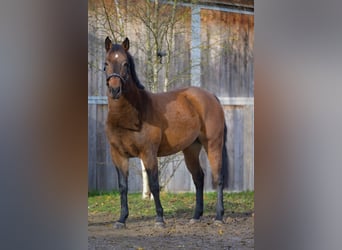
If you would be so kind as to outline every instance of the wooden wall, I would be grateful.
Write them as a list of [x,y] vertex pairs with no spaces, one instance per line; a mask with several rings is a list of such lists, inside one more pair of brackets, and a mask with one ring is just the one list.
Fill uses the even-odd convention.
[[[254,94],[253,55],[254,31],[254,15],[237,13],[202,7],[200,12],[201,48],[201,86],[216,94],[223,101],[228,130],[227,147],[229,160],[228,173],[229,178],[228,191],[254,190],[254,111],[253,98]],[[116,172],[110,158],[109,146],[104,133],[104,126],[107,113],[107,108],[105,98],[105,80],[103,72],[104,44],[104,38],[109,34],[103,26],[103,20],[94,17],[94,12],[90,8],[89,13],[88,44],[88,59],[89,65],[88,78],[88,190],[112,190],[118,188]],[[191,53],[191,23],[186,22],[182,25],[190,31],[178,34],[176,38],[175,49],[179,54],[173,58],[172,66],[173,74],[184,71],[187,66],[190,73]],[[183,162],[177,169],[172,179],[164,189],[171,192],[186,191],[194,191],[192,180]],[[145,56],[139,48],[139,35],[136,30],[142,29],[136,24],[133,28],[127,23],[127,34],[131,41],[131,52],[136,62],[136,67],[140,78],[144,83],[143,71]],[[141,167],[139,159],[132,159],[130,163],[129,192],[142,191]],[[205,191],[212,190],[210,169],[204,152],[200,158],[206,175],[205,180]],[[185,74],[174,87],[191,85],[191,79]],[[245,97],[250,101],[243,99],[235,103],[228,100],[236,98]],[[175,163],[171,162],[169,168],[170,172],[175,167]]]
[[254,41],[254,16],[244,14],[223,12],[214,10],[207,10],[203,9],[201,12],[201,38],[202,42],[201,63],[201,69],[202,75],[201,82],[203,87],[221,96],[238,97],[254,97],[253,47]]

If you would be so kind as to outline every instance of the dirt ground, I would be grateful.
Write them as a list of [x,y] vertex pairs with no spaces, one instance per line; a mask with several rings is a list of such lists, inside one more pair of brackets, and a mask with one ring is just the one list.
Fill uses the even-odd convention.
[[165,228],[154,228],[154,218],[132,219],[128,218],[126,222],[126,228],[122,229],[117,229],[113,228],[114,221],[111,214],[97,214],[95,215],[88,215],[88,249],[92,250],[109,249],[137,249],[141,250],[158,249],[254,249],[254,218],[253,214],[229,214],[224,217],[224,224],[220,225],[215,225],[212,216],[204,216],[199,223],[193,224],[189,224],[189,219],[188,215],[171,218],[165,218],[166,225]]

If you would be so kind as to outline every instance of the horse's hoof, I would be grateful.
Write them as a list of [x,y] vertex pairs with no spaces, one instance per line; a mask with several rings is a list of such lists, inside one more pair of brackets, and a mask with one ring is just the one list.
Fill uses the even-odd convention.
[[157,228],[165,228],[165,222],[156,222],[154,227]]
[[201,220],[200,219],[196,219],[192,218],[189,222],[189,224],[192,224],[190,225],[200,223]]
[[125,223],[117,222],[115,222],[113,226],[115,229],[121,229],[126,228],[126,227]]
[[224,224],[222,220],[215,220],[214,223],[215,226],[222,226]]

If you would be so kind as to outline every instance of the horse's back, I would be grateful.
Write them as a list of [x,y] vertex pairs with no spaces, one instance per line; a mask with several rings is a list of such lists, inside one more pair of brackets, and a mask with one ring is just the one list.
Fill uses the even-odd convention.
[[223,109],[219,101],[215,95],[204,89],[197,87],[191,87],[183,88],[163,93],[157,94],[158,98],[156,105],[161,113],[165,113],[169,111],[182,110],[185,112],[196,112],[200,119],[204,121],[212,119],[216,122],[219,120],[224,121]]
[[203,89],[196,87],[188,87],[155,95],[156,101],[154,106],[156,110],[160,115],[158,120],[163,121],[164,127],[163,136],[164,134],[162,145],[169,144],[178,149],[184,148],[184,146],[192,144],[197,139],[202,139],[202,141],[219,140],[223,138],[224,122],[224,115],[222,107],[217,98],[211,93]]

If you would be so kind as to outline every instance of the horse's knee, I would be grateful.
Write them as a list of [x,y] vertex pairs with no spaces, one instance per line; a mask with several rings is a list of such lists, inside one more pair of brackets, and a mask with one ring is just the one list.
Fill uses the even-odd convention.
[[158,191],[159,193],[159,186],[158,173],[158,169],[157,171],[147,170],[146,171],[148,176],[149,182],[149,186],[152,193],[154,193]]
[[200,173],[195,176],[193,176],[193,181],[195,185],[196,188],[203,188],[204,184],[204,175],[202,171],[201,173]]
[[121,185],[119,187],[119,193],[122,194],[126,194],[128,190],[127,186]]
[[159,184],[158,180],[153,180],[155,181],[150,181],[150,189],[153,194],[156,192],[159,192],[160,190]]

